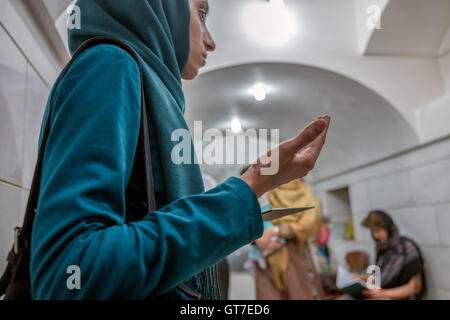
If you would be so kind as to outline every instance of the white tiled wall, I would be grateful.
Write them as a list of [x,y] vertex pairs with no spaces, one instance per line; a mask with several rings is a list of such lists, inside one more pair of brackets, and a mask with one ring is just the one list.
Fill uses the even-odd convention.
[[424,246],[423,249],[424,253],[424,257],[426,261],[426,265],[428,277],[428,283],[431,290],[436,289],[440,291],[445,291],[450,296],[450,279],[448,276],[448,272],[450,269],[450,247],[444,247]]
[[450,181],[449,177],[450,173],[450,159],[443,160],[420,166],[410,171],[410,180],[412,199],[414,204],[431,204],[449,201],[450,197]]
[[1,47],[0,54],[0,273],[6,265],[6,256],[12,246],[14,227],[21,225],[37,156],[37,144],[42,117],[49,91],[48,87],[41,79],[11,39],[5,29],[0,25],[0,43]]
[[446,204],[437,205],[436,208],[436,219],[438,227],[438,231],[440,236],[440,241],[443,245],[450,246],[450,204]]
[[42,120],[49,93],[49,90],[33,69],[29,65],[27,76],[27,95],[25,107],[24,124],[24,167],[22,179],[22,186],[30,189],[33,176],[35,163],[37,159],[38,143]]
[[26,84],[27,62],[20,52],[9,38],[4,30],[0,28],[0,42],[2,46],[2,50],[0,50],[0,106],[1,110],[0,125],[0,142],[1,146],[0,159],[0,179],[17,185],[21,185],[23,168],[23,132],[24,128],[23,124],[26,95]]
[[448,52],[440,58],[439,62],[443,78],[444,78],[444,82],[446,89],[447,92],[450,92],[450,52]]
[[[449,120],[450,116],[450,89],[447,93],[437,98],[416,110],[416,120],[418,124],[420,140],[424,142],[429,141],[450,134]],[[450,74],[450,63],[448,67]]]
[[321,197],[329,191],[345,186],[349,187],[350,203],[354,224],[356,242],[341,241],[330,244],[338,262],[345,265],[345,254],[353,249],[366,247],[373,259],[373,241],[368,230],[360,225],[362,221],[371,209],[383,209],[390,213],[400,230],[401,234],[408,236],[416,241],[421,247],[427,264],[428,298],[435,299],[450,299],[450,281],[447,274],[450,269],[450,137],[418,148],[409,152],[335,178],[315,184],[313,188],[316,194]]
[[356,183],[351,185],[349,189],[350,203],[351,209],[353,213],[363,212],[366,211],[371,208],[370,204],[369,203],[369,197],[367,183]]
[[402,207],[411,203],[411,189],[408,180],[408,172],[405,171],[383,176],[379,178],[372,178],[367,183],[370,208],[383,208],[387,207],[392,208]]
[[416,207],[410,207],[399,209],[392,209],[389,211],[394,221],[399,228],[402,234],[413,239],[423,245],[440,245],[440,240],[439,233],[437,229],[437,224],[435,210],[434,206],[418,206]]

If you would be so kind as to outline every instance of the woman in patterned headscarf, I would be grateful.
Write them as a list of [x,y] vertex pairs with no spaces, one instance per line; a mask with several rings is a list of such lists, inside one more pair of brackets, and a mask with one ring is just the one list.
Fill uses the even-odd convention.
[[398,229],[391,218],[386,212],[380,210],[376,210],[369,213],[369,214],[361,224],[370,229],[374,240],[376,241],[376,265],[380,266],[381,276],[381,289],[375,289],[364,291],[365,296],[374,299],[394,299],[421,298],[425,292],[426,286],[424,271],[424,263],[419,246],[413,241],[403,236],[400,236]]

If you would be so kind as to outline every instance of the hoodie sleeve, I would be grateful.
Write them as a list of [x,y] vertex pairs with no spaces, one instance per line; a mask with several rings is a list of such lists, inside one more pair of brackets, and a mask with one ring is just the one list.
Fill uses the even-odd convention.
[[136,63],[127,53],[116,47],[101,45],[87,50],[74,63],[64,79],[55,91],[50,134],[45,148],[38,206],[33,227],[30,270],[32,295],[34,299],[140,299],[159,296],[237,249],[261,236],[263,229],[260,207],[253,190],[242,180],[234,176],[206,193],[182,198],[156,211],[150,212],[139,222],[125,223],[125,192],[132,169],[139,134],[140,112],[140,92],[139,71]]

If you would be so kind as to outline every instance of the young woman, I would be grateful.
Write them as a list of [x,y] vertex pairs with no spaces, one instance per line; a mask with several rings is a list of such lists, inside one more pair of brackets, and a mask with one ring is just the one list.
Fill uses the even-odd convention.
[[[195,164],[175,164],[171,157],[173,148],[178,142],[170,138],[175,129],[188,129],[184,118],[185,102],[180,79],[194,79],[215,45],[206,27],[209,2],[202,0],[133,0],[123,1],[101,0],[78,0],[76,4],[81,10],[81,29],[69,30],[69,46],[72,53],[85,41],[97,36],[108,36],[125,42],[135,50],[143,67],[143,82],[148,111],[156,210],[146,210],[143,167],[135,158],[139,132],[141,85],[137,62],[118,46],[102,44],[86,50],[77,58],[64,78],[51,92],[54,108],[52,113],[50,134],[45,148],[38,205],[33,227],[30,271],[32,295],[34,299],[137,299],[163,297],[189,298],[188,293],[177,288],[182,282],[204,299],[218,299],[216,263],[238,248],[260,237],[264,231],[260,208],[257,198],[273,188],[305,175],[313,168],[324,143],[330,120],[329,116],[319,117],[297,136],[279,145],[279,172],[271,176],[261,175],[262,161],[257,161],[241,178],[233,177],[205,193],[199,167]],[[82,288],[68,289],[68,266],[78,266]]]
[[424,293],[426,288],[424,272],[424,262],[419,247],[410,239],[400,236],[398,229],[389,215],[383,211],[377,210],[370,213],[363,222],[363,225],[371,230],[372,236],[376,243],[376,264],[381,268],[381,289],[374,289],[363,292],[367,298],[376,299],[394,299],[421,298]]

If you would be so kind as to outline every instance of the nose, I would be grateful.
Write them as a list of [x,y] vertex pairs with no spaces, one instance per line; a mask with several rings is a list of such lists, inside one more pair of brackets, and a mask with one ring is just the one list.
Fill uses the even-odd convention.
[[205,28],[204,35],[204,44],[207,50],[208,51],[212,52],[215,51],[216,47],[215,41],[213,39],[207,28]]

